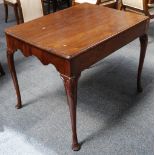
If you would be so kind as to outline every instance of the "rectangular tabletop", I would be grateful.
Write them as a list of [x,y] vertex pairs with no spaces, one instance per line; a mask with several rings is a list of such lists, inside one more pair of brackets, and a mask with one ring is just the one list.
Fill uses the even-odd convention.
[[[139,26],[140,23],[145,22],[149,19],[144,16],[125,12],[112,9],[106,7],[93,5],[85,3],[85,4],[78,5],[55,13],[45,16],[27,23],[22,24],[8,29],[6,29],[6,33],[16,38],[34,46],[44,50],[48,52],[59,56],[68,59],[72,58],[87,51],[93,47],[102,43],[114,37],[118,36],[123,32],[136,26]],[[139,31],[145,31],[147,25],[142,25],[139,27]],[[127,36],[123,36],[125,40],[129,36],[125,35]]]

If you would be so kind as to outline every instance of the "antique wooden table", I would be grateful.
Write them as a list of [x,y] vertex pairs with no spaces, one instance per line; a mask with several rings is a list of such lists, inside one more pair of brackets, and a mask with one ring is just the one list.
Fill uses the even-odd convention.
[[76,151],[80,149],[80,145],[78,143],[76,129],[76,116],[77,94],[77,88],[78,80],[82,71],[88,68],[93,64],[104,58],[135,39],[139,37],[141,48],[140,57],[137,80],[137,87],[138,91],[142,91],[140,79],[148,40],[147,37],[147,32],[149,23],[149,19],[147,17],[131,13],[128,13],[100,6],[93,5],[85,3],[45,16],[27,23],[12,27],[5,30],[7,43],[7,53],[8,63],[17,95],[17,103],[16,108],[22,108],[21,97],[15,69],[13,57],[18,48],[27,57],[32,55],[37,57],[44,65],[52,64],[55,66],[63,80],[67,95],[72,127],[72,149]]

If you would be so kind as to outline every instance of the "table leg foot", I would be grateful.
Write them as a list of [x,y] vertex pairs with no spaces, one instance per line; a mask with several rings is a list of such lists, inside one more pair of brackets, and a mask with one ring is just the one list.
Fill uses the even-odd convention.
[[137,82],[137,90],[138,92],[142,92],[143,91],[141,83],[141,75],[144,61],[146,52],[146,50],[148,42],[148,37],[146,33],[145,35],[141,36],[140,39],[140,44],[141,48],[140,52],[139,65],[138,69]]
[[17,109],[21,109],[22,108],[22,104],[20,103],[19,103],[14,107]]
[[80,144],[76,144],[72,145],[72,150],[75,151],[79,151],[81,147],[80,148]]
[[9,69],[13,80],[14,86],[16,91],[17,99],[17,103],[16,108],[19,109],[23,106],[22,105],[20,91],[17,78],[16,73],[15,67],[14,64],[14,56],[12,52],[7,51],[7,57]]
[[76,128],[76,115],[77,99],[77,85],[79,76],[77,77],[67,77],[63,75],[61,75],[62,79],[63,79],[66,92],[68,101],[68,103],[70,114],[72,129],[72,147],[73,151],[78,151],[80,148],[80,146],[78,142]]

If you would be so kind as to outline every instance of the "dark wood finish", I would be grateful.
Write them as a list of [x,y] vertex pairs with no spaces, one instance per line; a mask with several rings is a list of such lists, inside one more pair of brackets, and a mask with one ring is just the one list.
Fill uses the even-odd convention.
[[13,59],[14,56],[12,52],[11,54],[8,50],[7,54],[8,64],[10,71],[11,69],[11,74],[13,81],[17,96],[17,103],[15,107],[18,109],[20,109],[22,106],[21,101],[21,97],[19,87],[17,78],[14,64],[14,57]]
[[74,151],[78,151],[80,148],[80,144],[79,146],[77,138],[76,125],[76,115],[77,99],[77,85],[79,76],[75,77],[68,77],[64,75],[61,74],[62,79],[63,79],[66,92],[67,96],[69,109],[70,113],[72,128],[72,148]]
[[19,24],[20,23],[18,9],[18,3],[14,3],[16,4],[10,2],[6,0],[4,0],[4,4],[5,14],[5,21],[7,24],[8,16],[8,5],[13,7],[16,19],[17,24]]
[[13,60],[13,55],[19,48],[23,54],[27,57],[32,55],[37,57],[44,65],[53,64],[61,75],[63,79],[66,90],[70,112],[72,127],[73,138],[72,139],[72,146],[73,150],[79,150],[79,146],[77,138],[76,129],[76,116],[77,94],[77,88],[78,78],[82,71],[88,68],[95,63],[111,54],[120,48],[137,38],[140,37],[141,43],[141,53],[138,78],[138,87],[140,86],[140,82],[141,74],[146,48],[146,46],[142,45],[143,43],[147,44],[146,39],[149,22],[149,18],[145,16],[120,11],[101,6],[88,4],[81,4],[43,17],[30,22],[6,29],[7,51],[9,67],[11,72],[17,95],[18,100],[17,107],[21,107],[21,100],[19,88],[15,70]]
[[2,67],[1,62],[0,64],[0,73],[1,77],[3,75],[5,75],[5,73]]
[[142,92],[141,80],[141,76],[143,65],[146,52],[146,50],[148,42],[148,37],[146,34],[140,37],[140,39],[141,50],[140,55],[139,65],[138,69],[137,84],[137,88],[138,92]]

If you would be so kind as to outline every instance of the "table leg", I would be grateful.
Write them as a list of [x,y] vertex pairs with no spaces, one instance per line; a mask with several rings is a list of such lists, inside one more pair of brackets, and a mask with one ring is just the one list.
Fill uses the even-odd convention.
[[140,39],[140,44],[141,48],[140,53],[139,65],[138,69],[137,84],[137,88],[138,92],[142,92],[143,90],[141,84],[141,75],[144,61],[146,52],[146,50],[148,42],[148,37],[146,33],[145,35],[141,36]]
[[67,77],[63,75],[61,75],[62,79],[63,79],[66,92],[67,96],[69,109],[70,113],[72,128],[72,148],[75,152],[76,151],[80,150],[80,146],[78,142],[76,128],[76,115],[77,99],[77,90],[78,78],[80,77]]
[[5,73],[2,67],[1,62],[0,64],[0,75],[5,75]]
[[7,52],[7,56],[9,69],[10,70],[13,81],[17,96],[17,101],[16,108],[19,109],[22,107],[21,101],[21,97],[19,87],[17,78],[16,73],[15,67],[14,64],[14,54],[9,52]]

